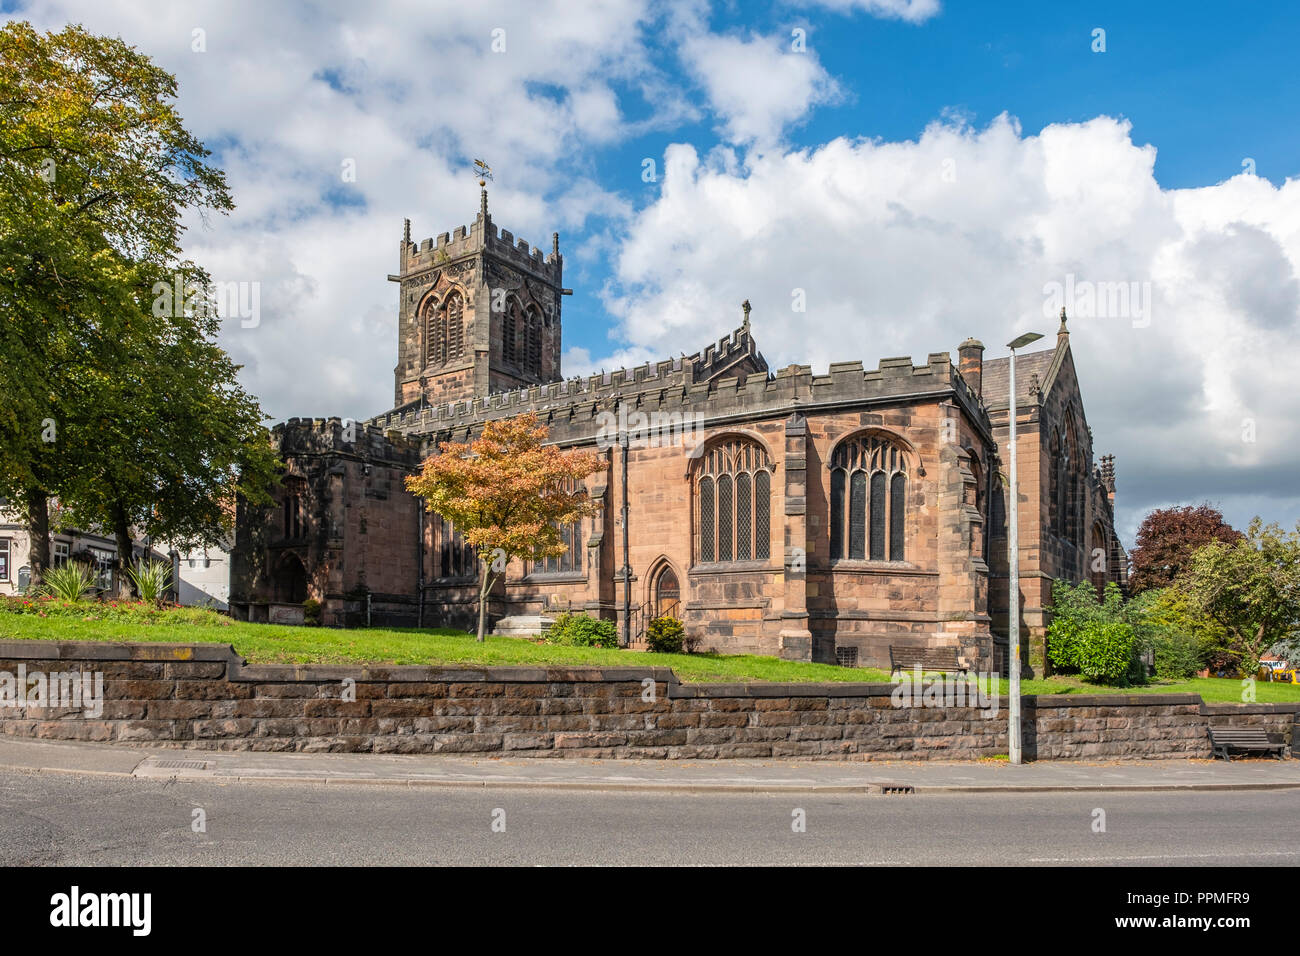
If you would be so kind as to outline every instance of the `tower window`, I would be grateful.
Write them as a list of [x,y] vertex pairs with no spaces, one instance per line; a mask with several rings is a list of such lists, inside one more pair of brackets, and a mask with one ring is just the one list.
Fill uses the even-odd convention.
[[303,500],[306,490],[306,483],[302,478],[286,478],[283,506],[283,523],[284,537],[292,541],[303,537]]
[[525,317],[525,322],[527,333],[527,366],[530,371],[540,375],[541,370],[542,340],[542,318],[536,307],[530,306]]
[[426,364],[432,365],[445,363],[462,357],[464,353],[464,304],[459,291],[454,290],[445,297],[440,307],[435,308],[432,299],[426,309]]

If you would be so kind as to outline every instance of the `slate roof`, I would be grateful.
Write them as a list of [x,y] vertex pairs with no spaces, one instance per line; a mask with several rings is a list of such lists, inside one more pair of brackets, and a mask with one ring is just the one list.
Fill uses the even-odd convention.
[[[1047,350],[1025,353],[1018,353],[1016,374],[1017,384],[1017,404],[1028,401],[1031,396],[1030,390],[1033,375],[1037,374],[1040,387],[1046,384],[1046,379],[1056,354],[1056,347]],[[1009,356],[983,361],[981,391],[984,402],[988,405],[1006,404],[1009,384]]]

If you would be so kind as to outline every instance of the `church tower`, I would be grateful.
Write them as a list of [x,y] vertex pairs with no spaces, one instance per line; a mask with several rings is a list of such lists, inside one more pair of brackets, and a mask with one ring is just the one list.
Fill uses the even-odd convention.
[[410,221],[406,219],[399,252],[399,272],[388,279],[399,283],[398,361],[395,370],[395,408],[421,401],[437,405],[560,380],[562,265],[557,233],[553,235],[551,253],[544,257],[542,251],[503,229],[498,232],[488,212],[487,188],[483,188],[478,216],[471,225],[416,244],[410,239]]

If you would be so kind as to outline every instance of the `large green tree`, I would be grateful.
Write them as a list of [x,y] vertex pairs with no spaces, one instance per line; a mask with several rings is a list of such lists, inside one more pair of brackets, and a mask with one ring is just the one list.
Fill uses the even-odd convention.
[[153,308],[156,283],[204,284],[203,270],[181,261],[182,218],[190,212],[233,208],[221,171],[207,163],[208,151],[185,127],[175,107],[176,79],[120,39],[93,36],[78,25],[45,35],[19,20],[0,28],[0,307],[5,312],[0,348],[0,492],[24,509],[32,538],[32,576],[37,580],[49,561],[48,500],[57,494],[68,506],[68,513],[113,529],[125,558],[133,526],[183,541],[211,540],[236,492],[257,498],[270,470],[269,449],[257,404],[235,384],[236,368],[215,344],[218,319],[209,309]]
[[[258,403],[237,384],[237,367],[215,341],[219,320],[215,310],[202,304],[197,308],[160,316],[138,307],[132,334],[119,342],[121,363],[111,370],[85,369],[93,400],[87,415],[72,426],[68,441],[96,450],[81,466],[67,493],[69,522],[81,525],[93,524],[112,530],[121,556],[130,555],[134,531],[181,548],[217,544],[231,529],[237,495],[256,503],[269,500],[267,490],[278,474],[279,461],[270,443]],[[200,277],[192,266],[184,274]]]
[[1300,627],[1300,523],[1294,532],[1285,532],[1275,523],[1266,525],[1257,517],[1252,521],[1245,538],[1230,544],[1215,540],[1197,550],[1175,586],[1186,592],[1196,606],[1229,634],[1231,647],[1245,672],[1253,675],[1263,652],[1284,641]]

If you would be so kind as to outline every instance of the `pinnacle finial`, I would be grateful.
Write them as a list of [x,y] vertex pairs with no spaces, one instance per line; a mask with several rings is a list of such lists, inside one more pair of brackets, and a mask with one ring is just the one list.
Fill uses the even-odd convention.
[[1058,335],[1069,335],[1066,323],[1067,319],[1066,309],[1063,305],[1060,311],[1060,326],[1058,330]]
[[742,302],[743,320],[742,328],[748,331],[750,324],[750,319],[751,305],[748,299],[747,299]]
[[404,242],[409,245],[411,240],[410,223],[410,218],[404,218],[403,237]]
[[493,179],[491,168],[487,163],[480,159],[474,159],[474,166],[481,189],[481,201],[480,216],[486,221],[488,217],[488,209],[486,183],[489,180]]

